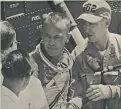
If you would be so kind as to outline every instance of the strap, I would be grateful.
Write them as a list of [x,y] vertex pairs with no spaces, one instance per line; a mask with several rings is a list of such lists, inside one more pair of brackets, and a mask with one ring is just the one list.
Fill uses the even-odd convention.
[[66,81],[63,88],[56,96],[54,100],[50,105],[49,103],[49,109],[52,109],[59,99],[62,94],[65,90],[68,83],[68,81]]
[[71,91],[71,87],[70,89],[71,85],[70,87],[72,79],[72,70],[70,68],[69,73],[70,76],[69,85],[67,97],[67,102],[69,102],[71,97],[70,98]]

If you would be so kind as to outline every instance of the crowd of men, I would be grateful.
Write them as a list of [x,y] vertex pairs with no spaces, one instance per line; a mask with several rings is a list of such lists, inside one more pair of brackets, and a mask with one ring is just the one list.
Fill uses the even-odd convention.
[[56,12],[52,12],[48,14],[43,23],[42,28],[42,33],[41,37],[42,39],[38,45],[37,45],[35,50],[29,53],[17,47],[16,33],[14,28],[12,26],[8,21],[0,21],[1,45],[1,76],[3,76],[2,88],[1,105],[2,109],[120,109],[121,107],[121,49],[121,35],[110,33],[108,29],[110,25],[111,19],[111,9],[108,3],[102,0],[96,1],[89,0],[83,4],[83,13],[75,20],[79,21],[78,26],[83,36],[88,38],[87,46],[83,52],[76,47],[71,54],[65,47],[66,43],[68,43],[70,36],[70,31],[71,23],[69,19],[65,14]]

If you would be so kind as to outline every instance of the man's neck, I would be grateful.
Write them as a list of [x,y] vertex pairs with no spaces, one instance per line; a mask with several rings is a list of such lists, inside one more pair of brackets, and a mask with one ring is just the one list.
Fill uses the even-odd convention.
[[4,86],[8,88],[10,90],[17,96],[18,96],[20,92],[20,88],[18,84],[16,84],[15,80],[14,82],[12,81],[11,83],[11,81],[4,78],[3,85]]
[[103,40],[101,40],[97,42],[93,43],[96,48],[100,51],[103,51],[107,49],[108,40],[109,40],[108,34],[105,34],[105,39]]

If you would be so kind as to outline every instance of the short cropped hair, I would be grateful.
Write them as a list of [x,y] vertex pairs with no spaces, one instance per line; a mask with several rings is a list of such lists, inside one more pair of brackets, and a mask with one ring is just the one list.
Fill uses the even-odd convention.
[[2,64],[2,72],[3,76],[9,78],[13,79],[26,77],[28,73],[32,70],[31,61],[29,54],[21,49],[17,49],[19,50],[15,50],[9,53],[6,58]]
[[1,21],[0,23],[1,27],[0,25],[1,40],[1,50],[5,50],[12,46],[13,42],[13,40],[14,42],[16,38],[16,34],[15,30],[11,24],[7,21]]
[[[70,23],[71,23],[69,18],[63,13],[55,12],[49,12],[51,13],[47,14],[46,15],[44,18],[43,25],[42,23],[42,28],[44,28],[45,24],[51,23],[52,24],[58,28],[61,26],[59,25],[63,25],[64,27],[65,28],[69,30],[70,28]],[[62,21],[64,22],[61,22]]]

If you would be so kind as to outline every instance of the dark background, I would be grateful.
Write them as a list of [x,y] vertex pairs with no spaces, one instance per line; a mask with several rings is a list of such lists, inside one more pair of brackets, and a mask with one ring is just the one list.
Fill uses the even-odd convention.
[[[61,12],[61,8],[57,6],[56,7],[52,1],[39,1],[33,2],[27,1],[29,2],[1,2],[1,19],[9,21],[13,26],[15,28],[17,35],[17,39],[19,43],[20,41],[20,47],[29,52],[30,52],[34,49],[35,49],[36,44],[41,40],[41,29],[42,25],[41,24],[43,20],[42,15],[46,13],[48,13],[52,11],[57,11]],[[121,34],[121,1],[111,1],[107,3],[109,3],[112,9],[112,20],[111,25],[109,29],[112,32],[116,33]],[[67,1],[65,2],[72,15],[74,18],[75,20],[82,12],[82,8],[81,8],[84,1]],[[76,44],[72,37],[71,36],[70,42],[66,45],[70,52],[71,52],[76,45]],[[15,17],[10,17],[14,15],[19,15]],[[23,13],[20,15],[18,14]]]

